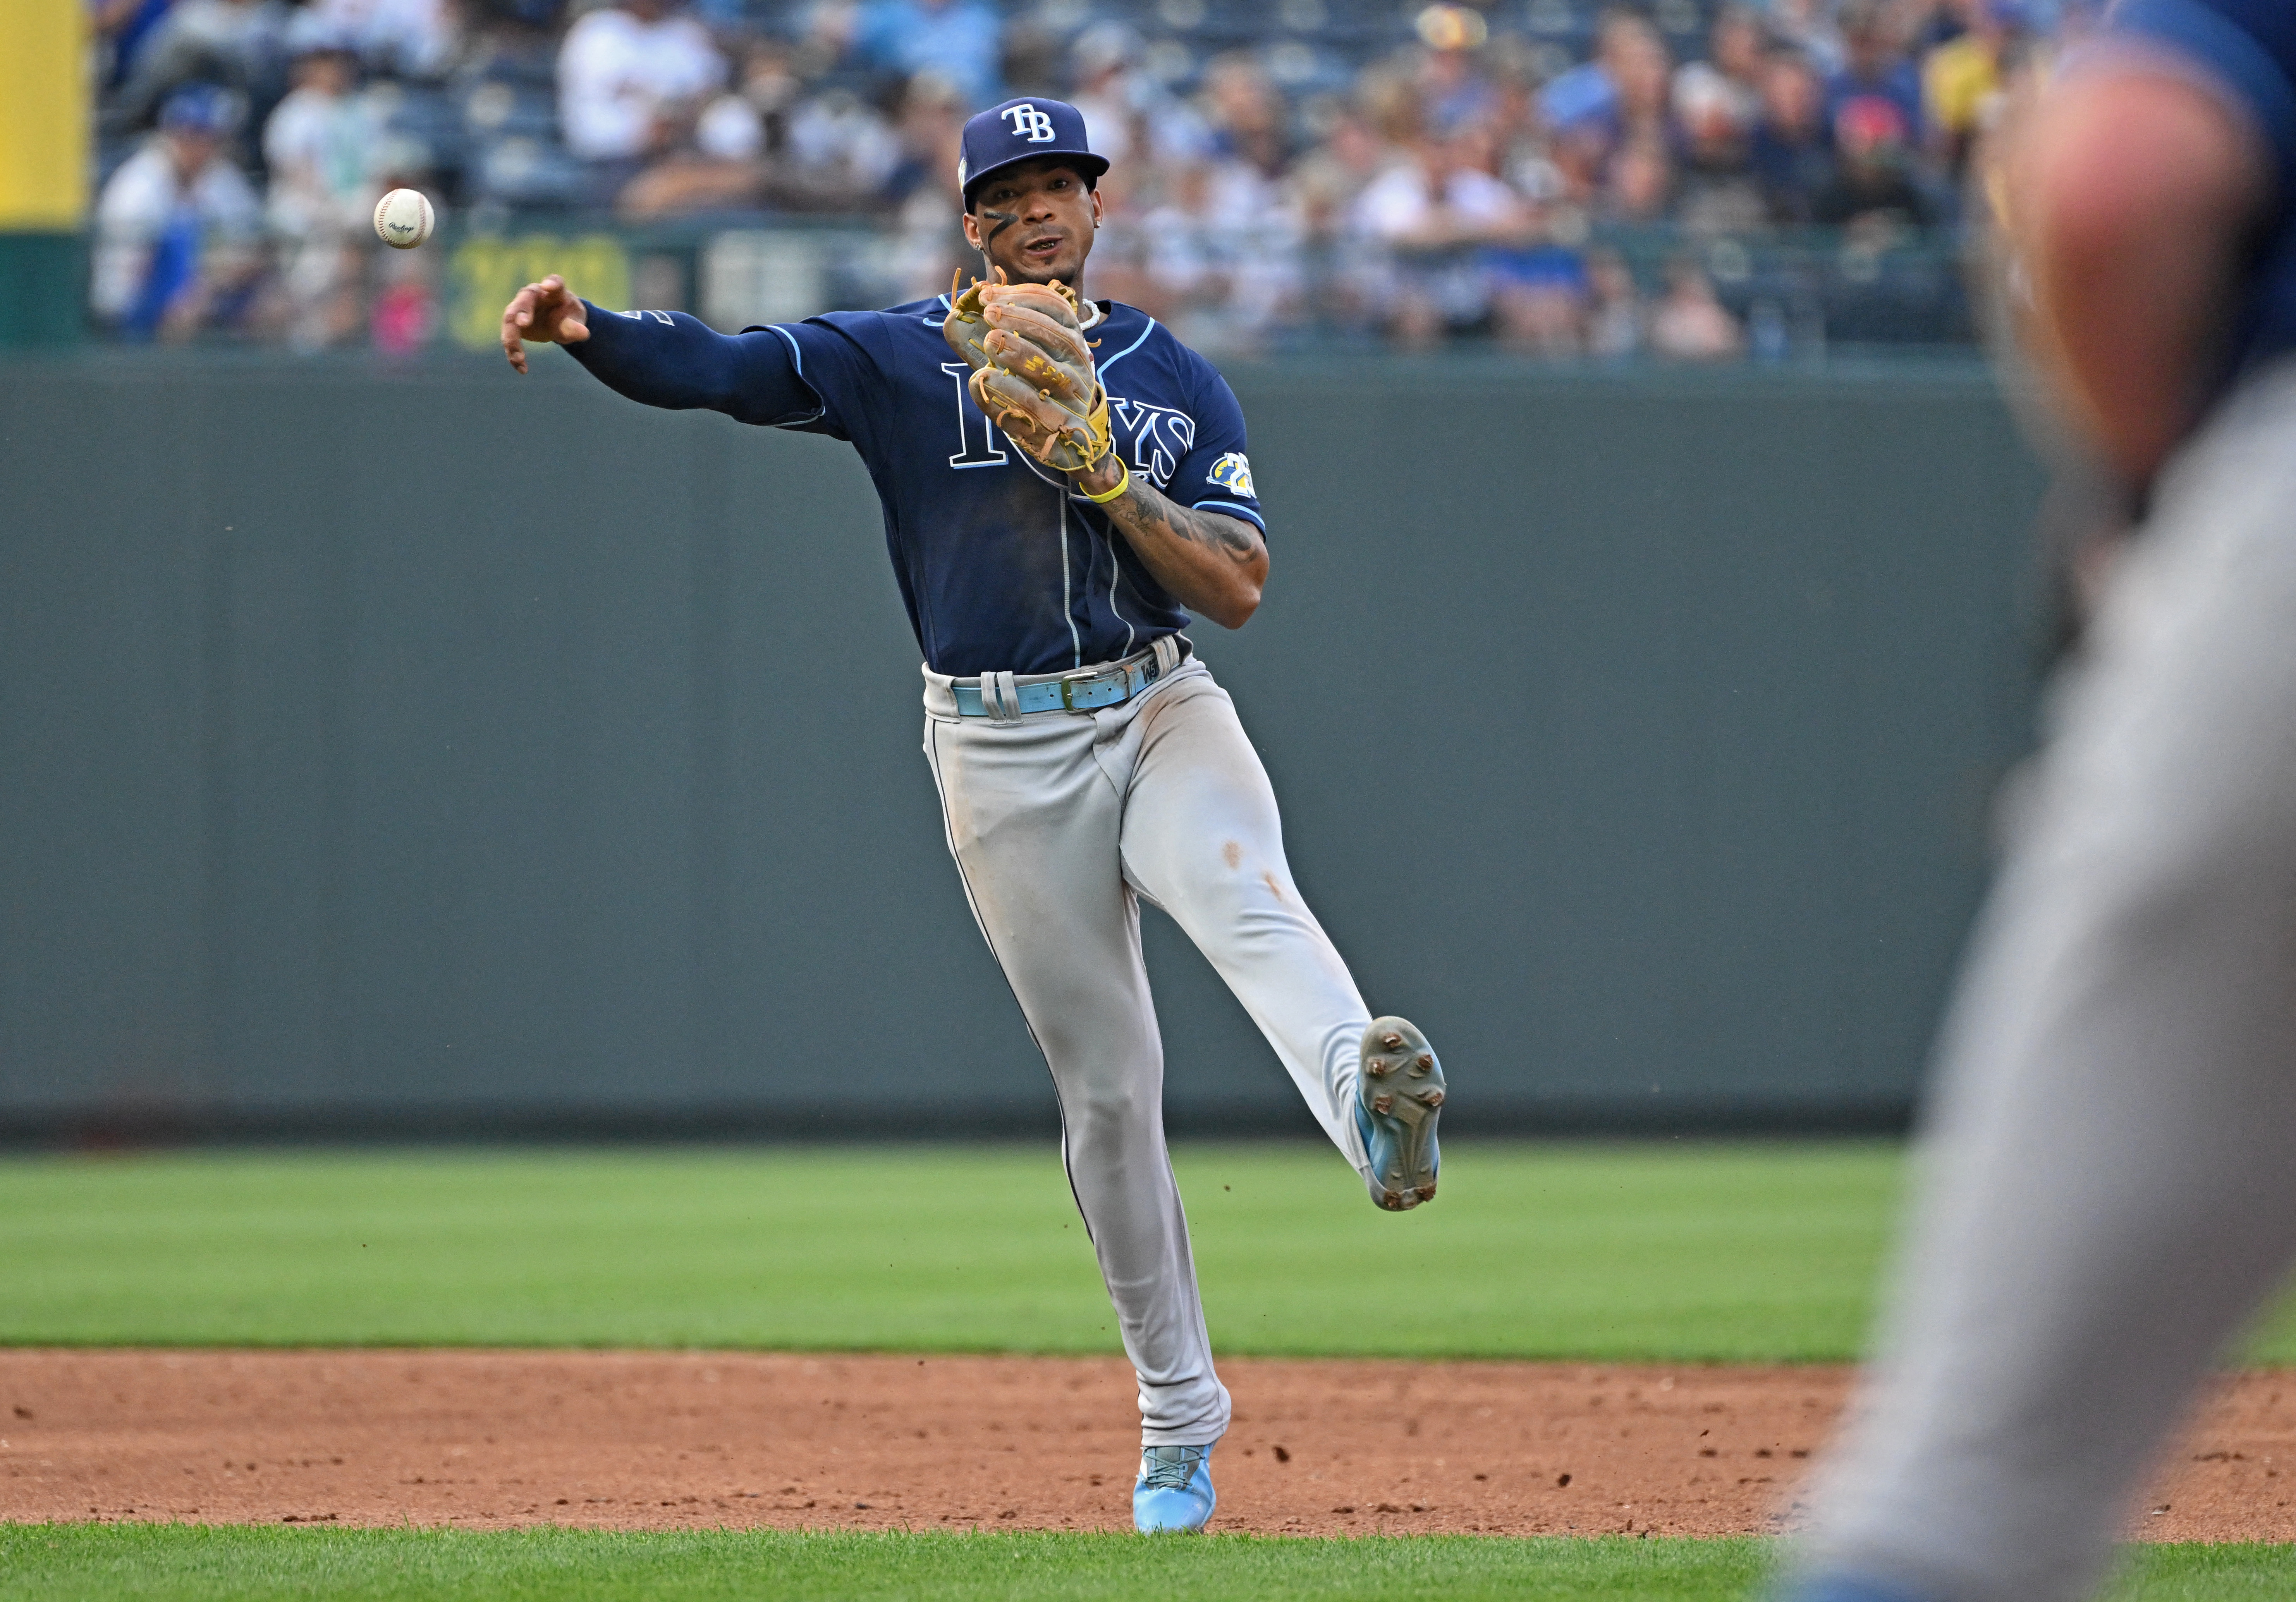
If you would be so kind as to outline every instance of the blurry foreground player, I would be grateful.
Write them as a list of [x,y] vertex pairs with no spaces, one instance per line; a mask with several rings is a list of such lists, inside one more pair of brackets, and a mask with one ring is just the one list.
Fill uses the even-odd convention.
[[1916,1210],[1884,1339],[1843,1442],[1822,1475],[1796,1602],[2056,1602],[2095,1589],[2131,1498],[2206,1369],[2296,1256],[2296,6],[2286,0],[2132,0],[2033,106],[2005,160],[2007,219],[2030,297],[2030,341],[2072,425],[2126,493],[2143,528],[2106,593],[1945,1030]]
[[[1215,1505],[1208,1457],[1230,1420],[1230,1398],[1214,1371],[1181,1204],[1164,1147],[1160,1042],[1140,948],[1139,903],[1157,904],[1184,928],[1258,1021],[1323,1126],[1383,1207],[1399,1211],[1434,1197],[1443,1074],[1423,1035],[1401,1018],[1374,1018],[1291,876],[1269,782],[1228,699],[1182,633],[1193,612],[1237,628],[1256,610],[1268,561],[1240,406],[1216,370],[1137,308],[1075,294],[1103,213],[1095,184],[1108,164],[1087,148],[1081,114],[1062,102],[1017,100],[974,116],[963,130],[966,236],[1004,286],[722,336],[680,313],[605,311],[578,299],[554,274],[521,290],[504,314],[503,345],[522,372],[524,339],[556,341],[600,380],[630,398],[849,440],[865,461],[882,503],[888,545],[924,658],[925,748],[969,902],[1051,1068],[1062,1117],[1064,1160],[1138,1377],[1144,1450],[1134,1513],[1142,1531],[1201,1529]],[[1009,371],[969,353],[1001,345]],[[1045,434],[1039,413],[1058,414],[1065,435]]]

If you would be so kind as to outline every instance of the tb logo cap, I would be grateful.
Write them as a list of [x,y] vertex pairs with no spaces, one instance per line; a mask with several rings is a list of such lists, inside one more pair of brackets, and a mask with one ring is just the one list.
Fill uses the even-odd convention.
[[1018,162],[1050,157],[1070,158],[1083,177],[1094,181],[1107,169],[1109,162],[1091,151],[1082,114],[1074,106],[1054,99],[1014,99],[972,116],[964,126],[957,175],[969,200],[972,190],[996,171]]
[[1024,103],[1007,108],[1001,115],[1013,124],[1013,134],[1031,143],[1047,143],[1055,142],[1056,135],[1052,118],[1031,103]]

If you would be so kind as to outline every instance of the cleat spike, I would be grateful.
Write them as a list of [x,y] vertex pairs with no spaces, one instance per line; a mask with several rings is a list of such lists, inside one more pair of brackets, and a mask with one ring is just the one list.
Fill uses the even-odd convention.
[[[1433,1198],[1439,1165],[1437,1127],[1447,1089],[1443,1068],[1423,1033],[1406,1018],[1390,1016],[1377,1018],[1365,1030],[1358,1045],[1358,1077],[1353,1101],[1353,1116],[1365,1160],[1364,1176],[1371,1199],[1383,1211],[1404,1212]],[[1401,1069],[1406,1083],[1397,1086],[1391,1076]]]

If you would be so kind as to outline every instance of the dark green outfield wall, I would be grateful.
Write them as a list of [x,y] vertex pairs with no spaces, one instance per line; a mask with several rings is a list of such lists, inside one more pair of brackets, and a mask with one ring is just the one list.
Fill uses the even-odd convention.
[[[845,446],[621,404],[548,353],[540,375],[91,357],[0,371],[0,1130],[481,1130],[1051,1127],[1048,1082],[964,907],[918,748],[917,673],[865,477]],[[1451,1128],[1859,1123],[1903,1108],[1982,873],[1988,792],[2025,736],[2032,686],[2027,531],[2039,478],[1980,377],[1522,376],[1491,367],[1238,371],[1276,557],[1267,604],[1242,634],[1197,633],[1259,742],[1284,803],[1295,869],[1377,1008],[1407,1010],[1436,1034],[1455,1083]],[[1308,1128],[1280,1070],[1195,956],[1162,925],[1154,936],[1176,1124]]]

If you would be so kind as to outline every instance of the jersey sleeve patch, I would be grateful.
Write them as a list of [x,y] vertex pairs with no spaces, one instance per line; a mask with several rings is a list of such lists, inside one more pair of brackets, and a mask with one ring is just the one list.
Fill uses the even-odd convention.
[[1231,452],[1221,456],[1214,462],[1208,474],[1209,482],[1246,499],[1257,499],[1250,467],[1246,455],[1240,452]]

